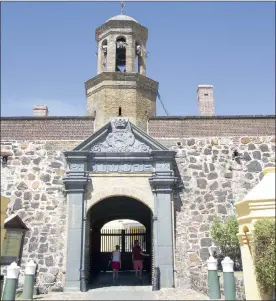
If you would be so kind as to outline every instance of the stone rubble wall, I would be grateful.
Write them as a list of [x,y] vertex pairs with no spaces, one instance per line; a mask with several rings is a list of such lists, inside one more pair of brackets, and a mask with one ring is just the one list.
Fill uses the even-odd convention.
[[[61,290],[63,285],[65,272],[66,240],[66,199],[63,189],[63,185],[62,178],[66,169],[66,162],[61,150],[56,148],[56,142],[54,143],[43,141],[1,141],[1,155],[9,155],[7,163],[1,166],[1,195],[11,198],[7,213],[9,216],[14,213],[19,215],[20,217],[30,230],[25,234],[21,270],[21,274],[19,280],[19,287],[23,284],[24,279],[23,275],[26,262],[31,259],[35,260],[38,265],[37,285],[40,293],[45,293],[49,291],[56,291]],[[71,143],[67,142],[64,146],[72,148],[76,142]]]
[[[182,288],[193,288],[202,291],[203,280],[195,280],[198,274],[203,275],[201,271],[205,266],[205,262],[211,252],[216,248],[210,236],[210,228],[211,222],[216,214],[225,217],[230,214],[234,214],[234,203],[244,197],[248,191],[261,180],[263,167],[275,166],[275,137],[266,136],[264,137],[252,137],[173,139],[158,139],[159,142],[176,151],[176,170],[182,181],[184,188],[174,197],[175,215],[175,252],[176,286]],[[40,293],[45,293],[49,291],[62,290],[65,276],[66,248],[66,230],[67,206],[63,188],[62,178],[66,170],[66,163],[62,152],[73,148],[82,141],[24,141],[2,140],[1,145],[1,155],[8,155],[8,163],[1,168],[1,195],[11,198],[7,214],[17,213],[30,229],[25,238],[22,262],[22,273],[25,264],[30,258],[38,262],[38,271],[37,284]],[[235,149],[241,154],[240,164],[232,160],[232,154]],[[22,286],[23,273],[19,279]]]
[[[176,287],[191,288],[192,284],[191,269],[199,271],[206,266],[206,260],[216,247],[210,235],[210,229],[213,218],[218,215],[224,218],[235,213],[234,204],[245,196],[262,178],[262,170],[266,167],[275,166],[275,137],[268,136],[264,137],[246,137],[182,139],[158,139],[159,142],[176,151],[177,172],[181,178],[184,187],[179,193],[175,193],[174,201],[175,211],[175,253]],[[232,155],[235,149],[240,155],[240,159],[233,160]]]

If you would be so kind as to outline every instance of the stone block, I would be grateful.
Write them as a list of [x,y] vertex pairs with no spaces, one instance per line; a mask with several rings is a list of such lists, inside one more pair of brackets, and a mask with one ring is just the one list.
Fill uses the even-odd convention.
[[261,166],[260,162],[256,161],[252,161],[250,162],[246,165],[247,167],[247,171],[250,172],[261,172],[262,170],[262,164]]
[[248,137],[244,137],[242,138],[241,139],[241,143],[243,144],[247,144],[252,140]]
[[202,262],[200,258],[199,258],[195,252],[191,252],[193,253],[188,253],[188,266],[191,267],[197,266],[202,264]]

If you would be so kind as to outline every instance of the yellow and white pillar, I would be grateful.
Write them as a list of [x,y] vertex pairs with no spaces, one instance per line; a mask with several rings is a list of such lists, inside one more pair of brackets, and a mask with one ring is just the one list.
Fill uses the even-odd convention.
[[237,218],[239,225],[239,231],[238,235],[240,244],[242,258],[244,281],[246,300],[270,300],[271,296],[266,296],[262,295],[258,287],[258,284],[256,279],[254,263],[252,251],[252,247],[254,224],[257,220],[264,218],[271,218],[275,219],[275,167],[265,168],[263,172],[264,177],[242,200],[236,203],[236,208]]

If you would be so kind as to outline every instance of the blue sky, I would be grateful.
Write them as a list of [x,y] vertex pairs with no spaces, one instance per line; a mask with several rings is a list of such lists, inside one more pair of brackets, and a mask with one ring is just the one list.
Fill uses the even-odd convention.
[[[271,2],[206,2],[126,2],[125,13],[133,17],[150,30],[147,48],[149,55],[147,63],[147,76],[159,82],[159,92],[170,115],[199,115],[196,91],[198,84],[214,84],[215,110],[217,115],[259,115],[275,113],[275,4]],[[120,13],[120,2],[24,2],[18,3],[6,2],[2,5],[1,20],[2,25],[1,48],[1,116],[31,116],[33,104],[48,104],[50,115],[86,115],[86,104],[84,81],[96,75],[96,54],[95,29],[111,17]],[[158,101],[157,111],[158,115],[166,115]]]

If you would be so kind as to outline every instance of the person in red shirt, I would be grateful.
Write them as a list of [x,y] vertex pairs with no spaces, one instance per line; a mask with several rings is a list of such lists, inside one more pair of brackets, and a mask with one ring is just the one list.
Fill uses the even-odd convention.
[[139,241],[137,240],[134,241],[134,246],[132,250],[132,260],[136,278],[139,276],[140,280],[140,282],[142,282],[142,278],[143,262],[143,256],[150,256],[149,254],[143,253],[141,248],[139,245]]

